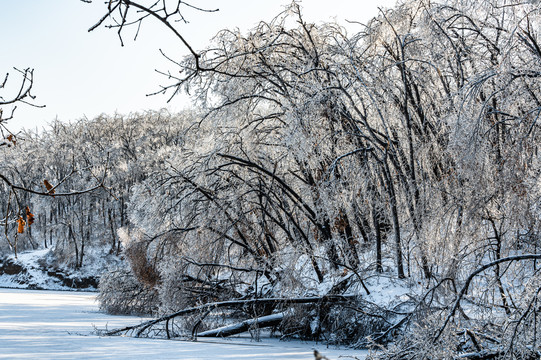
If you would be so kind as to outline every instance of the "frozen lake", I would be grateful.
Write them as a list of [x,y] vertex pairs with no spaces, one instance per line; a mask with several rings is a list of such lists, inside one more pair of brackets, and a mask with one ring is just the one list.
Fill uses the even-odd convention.
[[85,293],[7,289],[0,289],[0,359],[149,359],[211,359],[215,360],[248,359],[264,360],[273,359],[314,359],[313,349],[317,349],[331,359],[363,359],[366,352],[341,349],[327,348],[322,344],[294,342],[281,342],[274,339],[252,342],[246,339],[234,339],[206,340],[202,342],[173,341],[152,339],[141,339],[126,337],[100,337],[93,334],[94,326],[100,329],[137,324],[141,319],[135,317],[113,316],[100,313],[93,293]]

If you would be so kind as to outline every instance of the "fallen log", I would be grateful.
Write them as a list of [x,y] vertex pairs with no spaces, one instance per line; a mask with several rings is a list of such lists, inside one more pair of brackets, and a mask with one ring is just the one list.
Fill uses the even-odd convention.
[[500,351],[481,350],[483,351],[468,353],[460,354],[457,359],[472,360],[488,360],[500,358],[500,357],[504,354]]
[[267,298],[240,300],[234,300],[212,303],[184,309],[177,312],[135,325],[104,332],[103,335],[110,336],[136,331],[135,337],[139,337],[144,331],[161,322],[166,322],[174,318],[191,314],[201,312],[223,308],[240,308],[248,306],[270,304],[302,304],[332,302],[336,303],[352,301],[358,298],[358,295],[326,295],[318,297],[284,298]]
[[225,337],[242,333],[247,331],[254,326],[256,326],[259,328],[264,328],[279,325],[282,320],[287,312],[283,312],[281,313],[273,314],[253,319],[249,319],[238,323],[199,333],[197,336],[202,337]]

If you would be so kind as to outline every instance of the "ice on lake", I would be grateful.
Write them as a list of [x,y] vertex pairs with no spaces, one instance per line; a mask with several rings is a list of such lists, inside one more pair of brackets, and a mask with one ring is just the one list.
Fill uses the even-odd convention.
[[0,359],[184,359],[214,359],[218,360],[245,359],[265,360],[272,359],[314,359],[313,350],[317,349],[331,359],[363,359],[367,352],[344,349],[338,349],[319,344],[293,341],[283,342],[276,339],[265,339],[260,342],[253,342],[244,338],[208,340],[201,342],[193,342],[124,337],[100,337],[96,335],[94,329],[116,328],[139,323],[142,319],[135,317],[107,315],[99,312],[94,293],[85,293],[7,289],[0,289]]

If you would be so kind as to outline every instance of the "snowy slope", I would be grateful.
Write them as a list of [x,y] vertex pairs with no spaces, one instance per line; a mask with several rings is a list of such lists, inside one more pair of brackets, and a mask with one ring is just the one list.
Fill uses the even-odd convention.
[[[50,254],[50,249],[35,250],[22,252],[15,258],[13,254],[3,258],[3,265],[9,264],[11,267],[11,273],[4,273],[4,269],[0,265],[0,287],[9,288],[32,289],[61,290],[75,290],[95,291],[97,281],[95,278],[97,270],[93,268],[85,268],[75,271],[72,269],[51,269],[47,264],[47,260]],[[22,268],[19,273],[13,273],[17,268]]]

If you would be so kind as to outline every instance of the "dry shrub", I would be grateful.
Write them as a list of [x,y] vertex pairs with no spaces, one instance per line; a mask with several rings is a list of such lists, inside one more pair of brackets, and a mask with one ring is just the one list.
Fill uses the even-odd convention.
[[142,241],[137,242],[133,242],[125,249],[124,253],[130,265],[132,272],[140,283],[149,288],[154,288],[158,284],[160,277],[158,272],[153,264],[151,264],[147,256],[147,244]]
[[98,301],[99,301],[101,310],[111,314],[148,315],[156,313],[158,299],[158,295],[156,290],[143,285],[138,281],[129,269],[117,269],[103,274],[100,279]]
[[152,264],[147,255],[148,242],[143,239],[143,235],[139,232],[131,233],[125,229],[119,229],[118,233],[120,241],[121,241],[124,247],[124,254],[130,265],[130,267],[137,280],[146,287],[153,288],[159,283],[160,277],[158,272],[154,264]]

